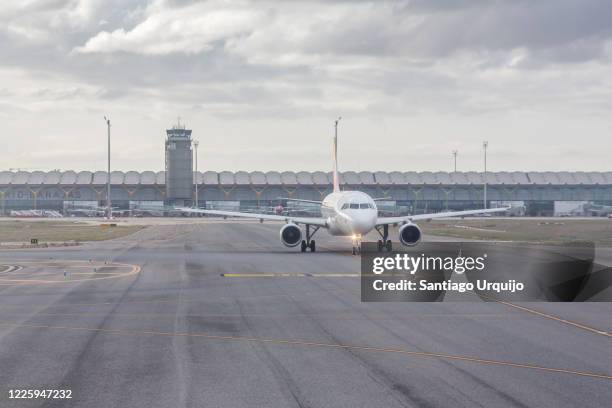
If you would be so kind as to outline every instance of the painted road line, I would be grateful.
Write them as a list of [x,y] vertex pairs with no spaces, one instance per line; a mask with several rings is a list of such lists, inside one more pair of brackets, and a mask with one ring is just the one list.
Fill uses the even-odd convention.
[[312,347],[341,349],[358,351],[396,354],[413,357],[431,358],[465,362],[484,365],[507,367],[532,370],[536,371],[585,377],[608,381],[612,381],[612,374],[598,373],[562,368],[548,367],[529,363],[494,360],[471,356],[406,350],[397,348],[330,343],[301,340],[233,336],[227,335],[215,335],[203,333],[176,332],[118,329],[111,329],[84,327],[25,324],[6,322],[1,322],[0,326],[27,329],[45,329],[63,331],[74,331],[93,332],[120,335],[140,335],[174,337],[184,337],[201,338],[211,340],[230,341]]
[[571,326],[590,332],[608,337],[612,337],[612,333],[585,325],[581,323],[576,322],[569,320],[533,309],[529,308],[506,301],[497,300],[495,301],[499,303],[519,310],[551,320]]
[[[121,278],[135,275],[141,271],[141,267],[138,265],[118,263],[113,263],[105,264],[104,266],[100,265],[100,269],[107,268],[112,268],[116,269],[121,268],[129,268],[129,271],[123,272],[95,272],[87,273],[81,272],[69,273],[69,275],[78,275],[76,279],[65,279],[63,276],[63,269],[69,270],[76,267],[85,267],[80,265],[73,265],[73,263],[88,263],[87,267],[92,269],[99,267],[97,265],[86,261],[61,261],[61,263],[56,260],[57,266],[53,265],[51,269],[56,267],[62,270],[56,273],[61,277],[57,279],[37,279],[37,277],[44,276],[48,276],[49,272],[31,272],[31,278],[27,279],[10,279],[11,274],[3,274],[0,280],[0,285],[6,286],[11,285],[46,284],[71,283],[77,283],[89,281]],[[49,266],[49,262],[39,261],[19,261],[20,264],[31,264]],[[81,275],[89,275],[89,277],[85,277]],[[22,274],[27,272],[19,272]]]
[[327,278],[352,277],[359,277],[359,274],[351,273],[308,273],[224,273],[219,275],[222,277],[235,278],[255,278],[286,277],[297,277],[318,278],[322,277]]

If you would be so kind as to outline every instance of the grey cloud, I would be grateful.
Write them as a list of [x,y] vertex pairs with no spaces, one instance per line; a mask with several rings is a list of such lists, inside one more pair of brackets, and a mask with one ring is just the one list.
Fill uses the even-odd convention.
[[[47,89],[46,95],[29,95],[28,99],[14,102],[25,106],[37,98],[90,99],[92,109],[109,101],[127,108],[134,103],[192,110],[213,115],[261,117],[329,115],[335,111],[399,115],[449,112],[470,115],[481,112],[521,110],[533,106],[556,110],[560,102],[579,105],[588,111],[608,109],[607,95],[597,90],[610,84],[605,74],[610,58],[612,3],[605,1],[422,1],[239,1],[139,0],[98,2],[94,0],[52,0],[31,2],[25,19],[19,9],[0,6],[0,22],[27,28],[38,27],[48,33],[47,42],[37,43],[0,30],[0,68],[15,68],[30,76],[34,88]],[[197,21],[207,12],[222,10],[242,10],[258,18],[240,20],[237,26],[201,33]],[[71,13],[82,16],[78,24],[50,24]],[[101,41],[118,31],[115,44]],[[168,24],[178,27],[169,36]],[[586,71],[581,64],[595,64]],[[183,37],[181,27],[190,27]],[[583,86],[591,80],[598,86]],[[2,87],[14,93],[12,85]],[[129,36],[137,30],[138,37]]]
[[[424,20],[412,42],[412,49],[424,55],[435,57],[443,57],[463,49],[470,49],[492,51],[507,50],[522,47],[544,59],[548,56],[553,61],[582,61],[597,58],[605,43],[612,37],[612,26],[608,23],[612,17],[612,2],[590,0],[584,1],[571,1],[563,0],[552,2],[496,2],[480,8],[456,9],[449,12],[437,13]],[[588,52],[574,52],[575,59],[553,58],[562,56],[560,52],[550,52],[550,50],[559,50],[566,46],[577,47],[587,46]]]

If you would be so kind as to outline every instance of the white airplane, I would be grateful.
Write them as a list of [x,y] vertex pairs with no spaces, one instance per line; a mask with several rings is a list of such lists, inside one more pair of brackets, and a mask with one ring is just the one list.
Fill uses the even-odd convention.
[[[288,247],[300,246],[302,253],[309,249],[314,253],[316,249],[316,242],[312,238],[321,227],[325,229],[333,236],[352,236],[353,246],[352,252],[354,256],[361,251],[361,238],[374,229],[379,233],[378,250],[392,250],[392,242],[389,238],[388,225],[399,226],[399,239],[402,244],[408,246],[414,246],[420,242],[422,236],[421,229],[412,221],[429,220],[435,218],[465,216],[479,214],[506,212],[509,208],[484,209],[448,212],[392,217],[378,217],[378,211],[375,200],[364,192],[356,191],[340,191],[337,164],[337,133],[333,141],[333,192],[326,196],[323,201],[289,199],[287,200],[321,204],[321,217],[295,217],[288,215],[259,214],[255,213],[187,208],[176,208],[181,212],[213,215],[227,217],[238,217],[258,219],[262,222],[266,220],[283,221],[287,223],[280,230],[280,242]],[[300,225],[305,225],[305,235],[302,231]]]

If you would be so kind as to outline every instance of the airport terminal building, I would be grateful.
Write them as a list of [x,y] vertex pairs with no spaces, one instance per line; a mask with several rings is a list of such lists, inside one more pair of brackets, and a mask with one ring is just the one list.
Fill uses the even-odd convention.
[[[575,215],[600,215],[596,209],[612,205],[612,172],[487,172],[487,200],[490,207],[510,203],[523,207],[526,215],[562,215],[580,210],[584,213]],[[341,188],[364,191],[373,197],[386,198],[379,204],[398,211],[412,213],[481,208],[483,204],[484,173],[472,172],[347,172],[341,173]],[[280,197],[320,200],[331,191],[331,172],[247,172],[211,171],[197,172],[194,177],[186,166],[191,198],[181,197],[181,204],[190,205],[195,201],[195,183],[197,183],[199,207],[238,209],[283,205],[288,206]],[[66,213],[67,209],[83,206],[88,207],[103,206],[106,202],[107,173],[85,171],[19,172],[3,171],[0,175],[0,212],[7,216],[12,210],[45,209]],[[167,196],[173,192],[166,187],[169,179],[165,171],[124,172],[115,171],[110,174],[112,208],[127,210],[141,208],[162,207],[177,200]]]
[[[110,176],[112,210],[119,215],[173,215],[170,208],[192,206],[197,202],[199,207],[243,211],[288,208],[296,203],[281,198],[290,198],[320,201],[332,190],[332,172],[293,172],[197,171],[197,142],[192,137],[192,131],[179,123],[166,131],[165,148],[165,171],[112,171]],[[605,215],[612,210],[612,172],[516,172],[486,172],[486,198],[488,207],[511,205],[517,209],[512,215]],[[454,210],[482,208],[485,195],[485,173],[473,172],[358,172],[348,171],[339,173],[342,190],[360,190],[379,200],[379,209],[398,215]],[[107,202],[108,173],[103,171],[53,171],[49,172],[3,171],[0,175],[0,213],[7,216],[16,211],[47,210],[57,215],[102,215]],[[318,207],[301,203],[301,207],[290,211],[310,211],[318,213]]]

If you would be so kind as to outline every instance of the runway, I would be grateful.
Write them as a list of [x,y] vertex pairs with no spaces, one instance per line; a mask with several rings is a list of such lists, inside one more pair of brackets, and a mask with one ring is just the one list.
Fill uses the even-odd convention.
[[[515,304],[463,302],[425,303],[360,303],[359,258],[350,255],[350,241],[317,233],[317,253],[303,253],[282,246],[278,239],[279,224],[267,223],[211,221],[154,226],[117,240],[66,248],[0,251],[0,407],[427,407],[608,407],[612,398],[612,303],[552,304],[535,303]],[[9,400],[9,389],[71,389],[72,400]],[[604,250],[603,260],[612,260]]]

